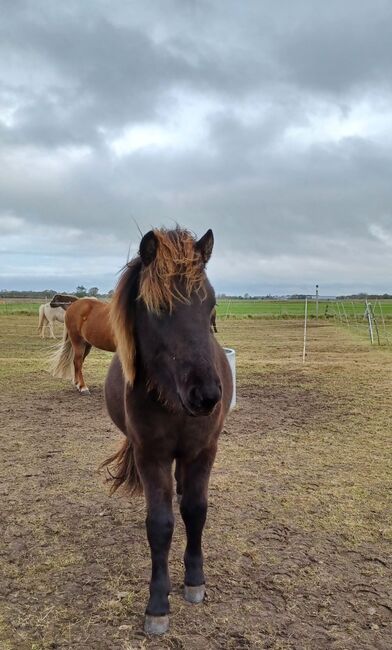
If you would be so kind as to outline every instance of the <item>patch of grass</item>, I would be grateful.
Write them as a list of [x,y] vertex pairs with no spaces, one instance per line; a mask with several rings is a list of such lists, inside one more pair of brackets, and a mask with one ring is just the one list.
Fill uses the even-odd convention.
[[39,306],[45,302],[43,299],[41,302],[20,302],[14,303],[10,302],[0,301],[0,316],[4,315],[9,316],[17,315],[22,316],[29,315],[27,316],[36,315],[38,318]]

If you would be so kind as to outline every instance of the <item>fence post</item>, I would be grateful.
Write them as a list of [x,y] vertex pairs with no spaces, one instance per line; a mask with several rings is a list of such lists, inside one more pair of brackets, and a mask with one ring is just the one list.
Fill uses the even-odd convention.
[[305,363],[306,351],[306,347],[307,327],[307,321],[308,301],[306,296],[305,301],[305,305],[304,324],[304,331],[303,350],[303,354],[302,356],[303,364]]
[[365,314],[367,318],[368,322],[370,340],[372,345],[374,344],[374,338],[372,322],[372,316],[369,304],[367,298],[366,301],[366,310]]
[[384,334],[387,342],[387,345],[390,345],[390,341],[389,340],[385,323],[385,321],[381,304],[381,300],[377,303],[379,304],[379,308],[383,325]]
[[377,321],[375,317],[375,315],[372,304],[370,303],[369,302],[369,306],[371,313],[372,320],[374,324],[376,332],[378,343],[379,346],[380,344],[380,339],[378,326]]
[[358,329],[359,329],[359,325],[358,323],[357,316],[354,303],[352,300],[351,303],[353,310],[353,316],[355,324],[357,328]]
[[340,322],[343,323],[343,318],[341,313],[341,309],[339,305],[339,303],[337,300],[336,306],[337,304],[337,308],[339,319]]
[[347,326],[349,326],[349,322],[348,319],[344,305],[343,301],[342,303],[342,308],[343,312],[346,322]]

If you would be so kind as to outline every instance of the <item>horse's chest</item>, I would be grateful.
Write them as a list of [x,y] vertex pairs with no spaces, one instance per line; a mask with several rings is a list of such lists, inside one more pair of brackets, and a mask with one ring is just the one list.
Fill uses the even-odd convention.
[[165,454],[166,453],[173,456],[192,457],[196,455],[209,444],[210,440],[215,437],[215,427],[206,426],[207,422],[200,422],[193,418],[169,417],[147,417],[142,418],[130,418],[129,422],[130,426],[130,432],[137,445]]

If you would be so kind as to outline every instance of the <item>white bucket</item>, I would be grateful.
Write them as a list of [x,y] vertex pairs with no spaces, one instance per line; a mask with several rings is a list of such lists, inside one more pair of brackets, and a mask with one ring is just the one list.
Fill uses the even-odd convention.
[[236,405],[236,357],[234,349],[223,347],[224,350],[229,363],[232,375],[233,383],[233,393],[230,408],[231,411]]

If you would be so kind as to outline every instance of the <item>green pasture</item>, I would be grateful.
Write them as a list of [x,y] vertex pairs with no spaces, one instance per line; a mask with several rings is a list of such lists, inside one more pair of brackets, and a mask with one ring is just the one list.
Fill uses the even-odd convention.
[[[280,318],[290,318],[303,317],[305,309],[305,300],[265,300],[217,299],[217,312],[218,318],[242,317],[267,318],[271,317]],[[365,301],[361,300],[355,301],[346,300],[342,301],[327,300],[319,300],[318,307],[318,313],[319,317],[337,317],[342,320],[347,318],[350,320],[354,318],[359,319],[363,318],[365,310]],[[381,312],[384,317],[392,317],[392,300],[373,301],[372,303],[376,317],[381,316]],[[308,300],[308,317],[316,317],[316,304],[315,300]]]
[[0,315],[32,315],[36,314],[38,316],[39,305],[43,303],[37,302],[20,302],[14,303],[10,302],[0,301]]
[[[230,299],[217,299],[217,318],[300,318],[304,316],[305,300],[266,300]],[[331,301],[320,300],[318,307],[319,317],[336,317],[340,320],[362,320],[365,310],[365,300],[353,301],[349,300],[339,301],[329,300]],[[19,315],[38,315],[39,302],[0,302],[0,314]],[[392,318],[392,300],[376,300],[371,302],[376,318]],[[316,317],[316,304],[314,300],[308,300],[308,314],[310,318]]]

